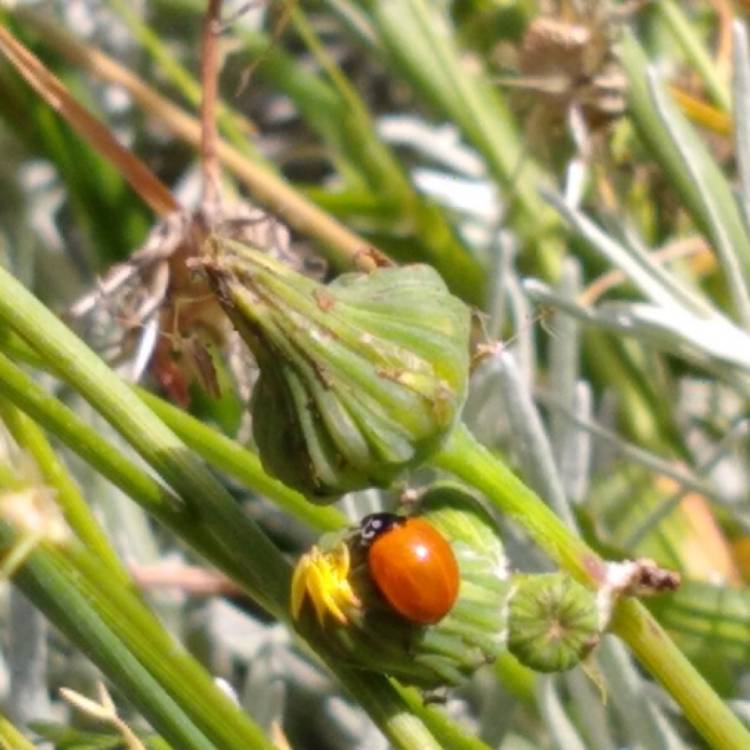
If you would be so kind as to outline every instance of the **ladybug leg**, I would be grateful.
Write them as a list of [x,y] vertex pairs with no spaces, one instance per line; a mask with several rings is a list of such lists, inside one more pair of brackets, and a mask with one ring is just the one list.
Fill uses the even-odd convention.
[[423,694],[423,703],[425,706],[432,705],[438,705],[445,706],[448,701],[448,689],[444,687],[441,687],[426,691]]

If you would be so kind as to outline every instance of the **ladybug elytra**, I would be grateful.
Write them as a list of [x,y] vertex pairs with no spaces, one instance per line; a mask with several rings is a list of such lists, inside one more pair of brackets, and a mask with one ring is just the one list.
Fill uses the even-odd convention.
[[443,535],[425,519],[418,517],[404,517],[389,513],[377,513],[365,516],[360,525],[360,540],[367,548],[367,563],[370,575],[379,591],[394,610],[412,623],[428,625],[438,622],[450,611],[457,599],[460,581],[459,568],[452,548]]

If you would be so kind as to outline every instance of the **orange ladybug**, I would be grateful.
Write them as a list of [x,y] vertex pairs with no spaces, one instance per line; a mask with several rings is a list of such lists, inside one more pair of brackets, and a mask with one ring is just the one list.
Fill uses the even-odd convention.
[[380,592],[393,609],[410,622],[426,625],[438,622],[451,610],[457,599],[460,581],[459,568],[452,548],[443,535],[425,519],[418,517],[404,517],[389,513],[376,513],[367,516],[362,520],[359,531],[361,543],[367,547],[367,565],[372,579]]

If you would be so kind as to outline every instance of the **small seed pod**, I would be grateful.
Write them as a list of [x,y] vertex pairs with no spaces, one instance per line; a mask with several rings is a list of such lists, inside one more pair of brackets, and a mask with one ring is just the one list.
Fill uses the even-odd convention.
[[[339,658],[354,667],[390,674],[405,683],[430,689],[459,683],[483,664],[493,660],[504,647],[504,602],[509,589],[503,547],[495,523],[474,498],[456,484],[441,484],[426,492],[411,517],[378,514],[366,518],[356,530],[321,539],[317,554],[328,558],[321,572],[310,570],[310,556],[305,556],[295,572],[292,594],[293,612],[303,631],[313,628]],[[324,592],[320,590],[320,581],[333,570],[342,571],[340,564],[345,558],[349,565],[344,582],[332,579]],[[327,607],[328,615],[321,619],[320,612]],[[380,561],[373,565],[373,550]]]
[[469,309],[450,294],[440,276],[428,265],[378,269],[368,274],[345,274],[326,287],[263,254],[231,240],[215,241],[203,263],[219,300],[257,359],[261,372],[252,400],[254,435],[265,470],[315,501],[327,502],[344,492],[374,486],[389,486],[402,471],[415,467],[436,451],[453,427],[465,399],[468,374]]
[[595,592],[578,583],[565,573],[515,576],[508,604],[507,643],[509,650],[525,665],[539,672],[554,672],[568,670],[581,662],[599,641],[601,635]]

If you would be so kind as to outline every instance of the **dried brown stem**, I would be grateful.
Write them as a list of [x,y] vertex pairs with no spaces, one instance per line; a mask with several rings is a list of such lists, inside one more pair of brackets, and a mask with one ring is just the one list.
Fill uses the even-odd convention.
[[220,200],[220,170],[217,149],[218,136],[216,124],[217,95],[220,63],[220,33],[221,29],[220,16],[222,0],[209,0],[203,23],[202,38],[201,71],[202,95],[200,112],[201,122],[201,156],[203,183],[203,192],[202,201],[205,217],[214,215]]
[[717,66],[723,76],[728,77],[731,69],[732,39],[732,24],[734,20],[734,11],[730,0],[710,0],[710,3],[713,7],[717,15],[718,25],[717,47],[716,51],[715,60]]
[[[220,140],[217,145],[218,155],[225,167],[247,186],[252,199],[274,213],[288,225],[328,246],[333,252],[328,255],[343,266],[355,264],[363,257],[381,258],[385,256],[365,239],[357,235],[306,198],[269,169],[247,159],[238,149]],[[177,137],[196,147],[201,143],[201,128],[198,120],[159,94],[125,67],[100,51],[83,44],[39,15],[24,10],[15,13],[26,22],[44,33],[45,41],[70,60],[89,71],[98,78],[123,87],[143,109]]]
[[242,596],[243,592],[241,588],[222,573],[204,568],[177,563],[164,563],[152,565],[130,565],[130,573],[137,587],[143,591],[166,589],[176,589],[193,596],[212,596],[217,595]]
[[0,51],[19,73],[49,106],[59,113],[77,133],[103,157],[117,168],[120,173],[156,214],[163,216],[179,208],[178,204],[167,187],[152,173],[144,163],[125,148],[114,138],[108,128],[77,102],[58,78],[51,73],[36,56],[11,34],[7,27],[0,26]]
[[[671,244],[652,253],[652,258],[656,263],[663,264],[702,253],[710,253],[710,248],[702,237],[689,237]],[[592,282],[578,297],[578,302],[585,306],[592,306],[610,290],[627,281],[627,276],[618,268],[603,274]]]

